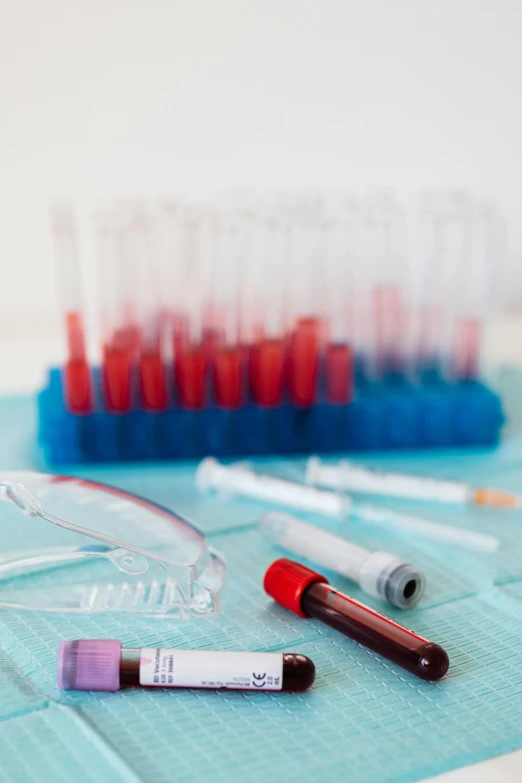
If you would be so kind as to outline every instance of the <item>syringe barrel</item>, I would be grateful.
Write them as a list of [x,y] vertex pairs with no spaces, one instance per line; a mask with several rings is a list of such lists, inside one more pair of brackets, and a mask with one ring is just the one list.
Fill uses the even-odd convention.
[[308,460],[306,478],[308,484],[332,488],[338,490],[406,498],[410,499],[459,505],[465,505],[470,500],[470,488],[466,483],[439,480],[427,477],[400,474],[375,470],[355,465],[348,461],[343,460],[334,465],[325,464],[318,457],[313,457]]
[[224,465],[210,457],[203,460],[198,467],[196,475],[196,483],[199,489],[204,490],[211,489],[224,492],[316,512],[329,516],[344,517],[349,513],[350,501],[335,493],[321,490],[271,476],[255,473],[246,467],[234,465]]
[[377,551],[373,552],[283,512],[274,511],[266,513],[260,520],[259,527],[262,533],[277,545],[313,562],[338,573],[358,583],[366,593],[402,609],[411,608],[419,602],[425,590],[425,576],[410,564],[390,553]]

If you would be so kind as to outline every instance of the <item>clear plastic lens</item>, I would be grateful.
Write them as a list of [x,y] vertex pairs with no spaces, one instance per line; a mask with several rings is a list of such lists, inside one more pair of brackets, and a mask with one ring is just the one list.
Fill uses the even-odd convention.
[[[11,503],[2,505],[0,577],[2,584],[0,607],[94,613],[126,612],[182,618],[214,613],[220,609],[227,567],[219,554],[207,546],[204,535],[181,517],[170,511],[124,491],[76,478],[24,472],[3,474],[0,478],[0,498]],[[21,520],[20,511],[29,519]]]

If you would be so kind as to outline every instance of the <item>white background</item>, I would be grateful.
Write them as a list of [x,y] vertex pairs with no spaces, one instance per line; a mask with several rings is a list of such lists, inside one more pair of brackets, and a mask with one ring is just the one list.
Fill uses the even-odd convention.
[[[522,258],[522,234],[518,228],[522,209],[522,113],[520,95],[522,67],[522,2],[515,0],[143,0],[0,0],[0,329],[33,335],[56,329],[56,286],[48,227],[48,204],[55,199],[73,199],[85,210],[105,196],[206,192],[232,185],[340,184],[359,191],[371,185],[392,185],[405,192],[418,187],[463,185],[502,204],[511,222],[511,256],[515,264]],[[91,267],[90,230],[85,225],[83,259]],[[518,290],[510,286],[511,302],[517,302]]]
[[[522,179],[522,2],[518,0],[84,0],[0,0],[0,389],[34,388],[43,367],[60,353],[56,285],[48,226],[49,202],[72,198],[85,213],[103,197],[125,195],[204,194],[233,185],[258,186],[342,185],[356,191],[377,185],[395,186],[404,194],[418,187],[467,187],[501,204],[510,221],[511,307],[522,301],[522,200],[520,196]],[[447,781],[519,780],[520,753],[448,776]],[[496,333],[500,353],[504,355],[515,331],[504,323]],[[93,267],[87,220],[82,247],[87,272]]]

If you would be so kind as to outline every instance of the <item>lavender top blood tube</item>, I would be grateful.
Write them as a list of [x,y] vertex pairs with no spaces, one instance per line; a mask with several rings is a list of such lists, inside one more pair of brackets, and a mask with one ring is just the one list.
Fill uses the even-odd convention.
[[68,690],[116,691],[123,687],[135,686],[175,688],[180,687],[218,689],[288,691],[305,691],[314,683],[315,667],[312,661],[304,655],[292,653],[270,653],[215,651],[202,650],[198,651],[158,648],[122,648],[121,642],[116,640],[76,640],[62,642],[59,647],[57,677],[58,687]]
[[439,646],[410,631],[366,606],[331,587],[327,579],[316,572],[294,561],[284,558],[274,562],[265,573],[264,590],[281,605],[303,617],[314,617],[397,664],[424,680],[433,681],[441,679],[447,672],[449,665],[447,653]]

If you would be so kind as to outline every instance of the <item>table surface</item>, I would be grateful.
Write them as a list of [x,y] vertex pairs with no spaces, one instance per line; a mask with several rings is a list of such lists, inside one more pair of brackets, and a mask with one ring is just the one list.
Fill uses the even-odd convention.
[[[48,363],[56,359],[57,349],[56,335],[42,328],[39,338],[29,335],[0,340],[0,355],[4,369],[0,382],[0,394],[8,394],[21,391],[29,391],[37,387]],[[430,779],[433,783],[483,783],[494,780],[498,783],[515,783],[521,779],[522,751],[515,751],[483,762],[458,769]],[[496,348],[497,359],[514,364],[522,365],[522,323],[521,319],[506,319],[495,325],[493,332],[493,343]],[[510,426],[511,434],[519,429],[522,434],[522,422],[514,420]],[[511,400],[507,400],[508,414]]]

